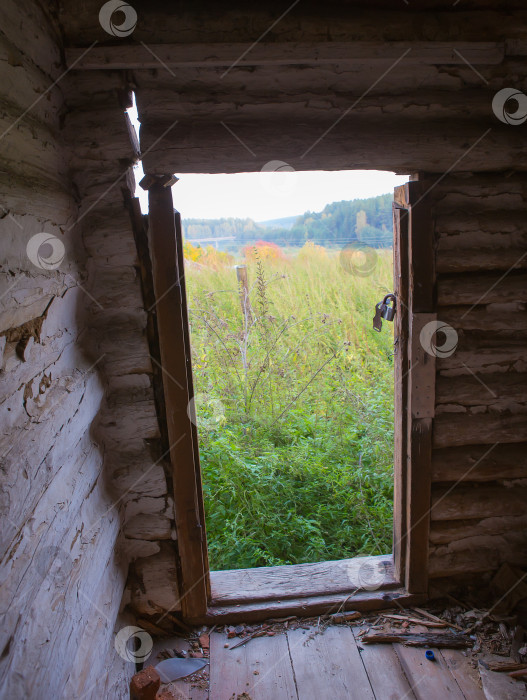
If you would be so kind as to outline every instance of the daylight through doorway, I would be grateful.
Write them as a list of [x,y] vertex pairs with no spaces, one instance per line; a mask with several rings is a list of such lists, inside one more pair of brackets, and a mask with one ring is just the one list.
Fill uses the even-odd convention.
[[[384,321],[381,332],[374,331],[372,323],[376,303],[393,290],[393,260],[392,193],[357,199],[351,187],[348,199],[328,203],[320,210],[262,221],[234,216],[212,219],[185,217],[185,204],[175,187],[174,198],[182,219],[195,397],[189,409],[198,427],[210,570],[219,570],[318,562],[389,553],[392,548],[393,490],[393,325]],[[325,173],[318,173],[322,189]]]

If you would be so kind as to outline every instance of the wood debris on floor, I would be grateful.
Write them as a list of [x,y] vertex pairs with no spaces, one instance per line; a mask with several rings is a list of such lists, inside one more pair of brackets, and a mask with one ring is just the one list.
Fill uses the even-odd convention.
[[[526,698],[527,658],[527,643],[521,615],[515,609],[525,599],[516,595],[512,604],[502,592],[500,605],[483,609],[459,602],[446,605],[440,601],[423,608],[397,608],[369,613],[349,611],[308,618],[272,618],[262,623],[202,627],[183,637],[157,640],[149,665],[171,658],[211,660],[211,664],[191,676],[161,685],[156,698],[183,700],[317,700],[328,695],[333,699],[426,700],[499,700]],[[511,582],[502,572],[500,580]]]

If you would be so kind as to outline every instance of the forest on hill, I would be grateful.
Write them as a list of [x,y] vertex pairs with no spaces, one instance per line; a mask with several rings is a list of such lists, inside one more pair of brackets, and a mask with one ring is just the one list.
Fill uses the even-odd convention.
[[194,243],[213,244],[216,238],[218,247],[224,250],[233,250],[263,239],[281,246],[303,246],[307,240],[320,245],[340,247],[357,240],[372,246],[382,248],[392,246],[392,194],[385,194],[369,198],[329,203],[321,212],[307,212],[297,217],[292,226],[270,226],[271,222],[260,224],[249,218],[195,219],[182,219],[183,231],[187,240]]

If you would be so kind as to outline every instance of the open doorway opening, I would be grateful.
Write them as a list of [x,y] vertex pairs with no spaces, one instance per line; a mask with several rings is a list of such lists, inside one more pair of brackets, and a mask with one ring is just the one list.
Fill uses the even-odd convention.
[[[376,304],[393,290],[392,188],[406,179],[387,173],[272,173],[231,176],[183,176],[173,192],[177,210],[181,211],[195,396],[189,409],[198,429],[210,571],[306,564],[388,554],[392,551],[394,434],[393,325],[385,322],[380,333],[371,325]],[[215,217],[210,206],[211,193],[219,191],[219,178],[230,178],[229,191],[237,196],[223,197]],[[185,191],[186,181],[200,193],[201,205],[194,209]],[[205,211],[204,200],[209,203],[208,216],[195,216]],[[254,214],[246,208],[252,196]],[[328,192],[323,199],[313,193]],[[283,180],[294,175],[294,183]]]

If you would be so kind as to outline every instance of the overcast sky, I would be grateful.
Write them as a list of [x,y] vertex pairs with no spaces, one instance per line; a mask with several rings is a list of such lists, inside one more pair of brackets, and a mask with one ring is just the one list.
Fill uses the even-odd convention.
[[[304,172],[243,173],[226,175],[177,174],[180,180],[172,189],[174,205],[184,218],[219,218],[226,217],[249,218],[260,221],[302,214],[307,211],[321,211],[326,204],[337,201],[368,197],[393,192],[394,187],[407,181],[408,177],[380,171],[310,171]],[[143,212],[147,195],[139,189],[138,193],[143,200]]]
[[375,171],[317,171],[313,172],[274,172],[213,175],[179,174],[180,180],[173,188],[174,205],[184,218],[250,217],[256,221],[260,221],[301,214],[307,211],[321,211],[326,204],[337,201],[368,197],[393,192],[393,187],[408,181],[407,177],[397,176],[392,173]]
[[[392,192],[394,187],[407,181],[408,176],[397,176],[392,173],[372,170],[356,171],[323,171],[295,172],[291,166],[277,159],[257,167],[265,172],[208,175],[204,174],[177,174],[180,180],[173,188],[174,205],[184,218],[221,218],[225,217],[250,218],[261,221],[302,214],[307,211],[321,211],[326,204],[338,201],[369,197]],[[146,211],[147,194],[138,188],[143,211]],[[128,110],[132,121],[139,127],[136,110]],[[137,182],[142,176],[142,168],[138,167],[136,174]]]

